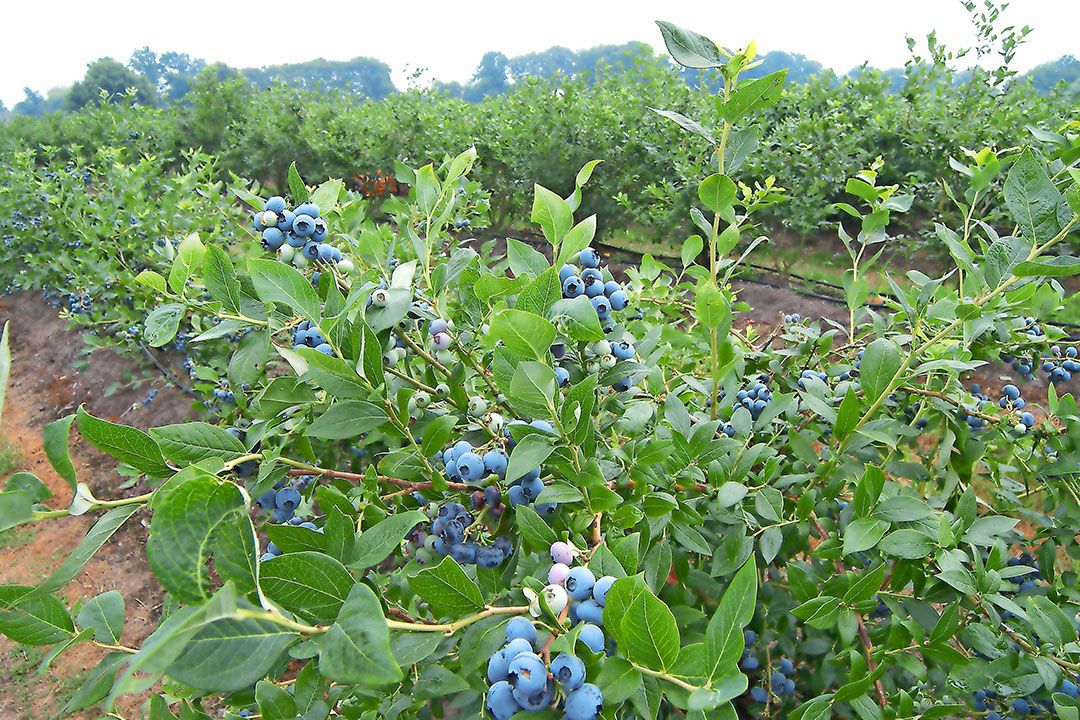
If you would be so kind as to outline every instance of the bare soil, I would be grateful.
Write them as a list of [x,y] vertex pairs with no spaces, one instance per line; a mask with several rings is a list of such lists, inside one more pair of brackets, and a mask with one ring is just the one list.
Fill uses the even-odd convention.
[[[79,373],[72,369],[83,347],[80,335],[56,315],[56,311],[31,294],[0,299],[0,324],[10,320],[12,367],[0,433],[16,450],[19,470],[34,472],[55,494],[46,504],[55,508],[66,508],[72,498],[68,485],[50,467],[41,444],[41,428],[49,422],[74,412],[81,403],[93,414],[141,427],[179,422],[193,417],[190,398],[162,382],[155,383],[159,393],[149,408],[142,406],[149,384],[133,387],[124,383],[147,372],[141,362],[110,351],[97,351]],[[147,515],[142,510],[129,520],[62,593],[69,604],[115,588],[126,601],[126,620],[121,643],[136,647],[152,631],[159,615],[162,592],[147,565],[144,551]],[[43,653],[33,648],[20,648],[0,636],[0,720],[41,720],[61,717],[62,708],[106,651],[84,643],[65,652],[43,676],[36,672]],[[0,533],[0,583],[37,584],[53,571],[84,536],[95,518],[86,516],[56,519]],[[127,479],[115,473],[116,462],[85,443],[73,430],[70,452],[80,480],[87,483],[99,498],[118,498],[147,491],[145,487],[122,487]],[[120,710],[127,718],[137,716],[141,698],[132,697],[121,703]],[[91,709],[72,717],[95,718],[101,714]]]

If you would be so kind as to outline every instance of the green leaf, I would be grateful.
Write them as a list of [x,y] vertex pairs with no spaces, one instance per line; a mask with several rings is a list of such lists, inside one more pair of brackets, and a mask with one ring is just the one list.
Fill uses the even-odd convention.
[[[304,347],[298,353],[305,365],[302,375],[305,379],[309,379],[336,398],[347,399],[360,399],[368,396],[368,390],[364,382],[356,373],[351,364],[339,358],[328,356],[312,348]],[[284,349],[279,348],[279,353]]]
[[79,688],[64,706],[63,713],[67,715],[90,707],[100,702],[107,697],[113,686],[117,672],[130,655],[124,652],[110,652],[104,656],[94,668],[82,680]]
[[731,324],[731,314],[730,309],[723,295],[715,284],[711,280],[697,288],[695,296],[695,304],[698,319],[704,328],[711,330],[725,329]]
[[721,109],[724,119],[733,124],[751,112],[770,106],[779,98],[786,79],[787,70],[783,69],[755,79],[742,81],[727,101],[722,104]]
[[911,529],[899,529],[885,536],[878,545],[878,549],[885,554],[906,559],[918,559],[923,558],[930,554],[934,547],[933,541],[921,532]]
[[183,296],[186,282],[198,269],[202,267],[205,248],[196,232],[184,238],[180,244],[169,275],[168,283],[173,292]]
[[113,508],[101,516],[61,565],[33,591],[33,595],[42,595],[61,589],[78,576],[92,557],[127,520],[143,506],[136,504],[132,504]]
[[75,415],[68,415],[46,425],[43,430],[43,447],[50,464],[59,476],[66,481],[70,489],[74,492],[76,488],[77,480],[76,470],[71,460],[69,450],[69,440],[70,428],[75,418]]
[[364,401],[343,401],[332,405],[309,426],[307,436],[332,440],[354,438],[378,427],[387,421],[388,417],[384,409],[372,403]]
[[1070,620],[1068,615],[1048,598],[1043,596],[1036,595],[1025,598],[1025,606],[1028,611],[1028,619],[1040,639],[1052,643],[1059,648],[1067,644],[1077,642],[1077,631]]
[[519,295],[515,304],[515,308],[522,311],[542,316],[546,315],[553,304],[562,298],[562,294],[557,272],[555,268],[549,267],[540,273],[538,277],[525,287]]
[[537,184],[534,187],[534,197],[531,215],[531,219],[540,226],[548,242],[553,245],[557,245],[573,226],[573,214],[568,204],[557,194]]
[[124,613],[125,607],[122,595],[117,590],[111,590],[96,596],[87,602],[79,611],[77,615],[78,625],[82,628],[91,628],[97,641],[102,643],[115,645],[120,642],[124,623]]
[[335,622],[318,640],[319,652],[319,671],[327,679],[335,682],[359,685],[365,687],[375,687],[398,682],[403,678],[403,673],[391,654],[388,629],[379,601],[368,585],[356,584],[352,589]]
[[522,413],[539,417],[551,417],[554,406],[554,398],[557,387],[557,382],[552,368],[542,362],[520,362],[513,374],[507,394],[512,405]]
[[77,412],[77,422],[81,434],[90,444],[105,453],[151,476],[164,476],[171,473],[156,442],[147,434],[135,428],[117,424],[91,416],[81,405]]
[[537,549],[547,548],[558,539],[554,531],[537,513],[534,509],[526,505],[519,505],[515,510],[516,524],[526,543]]
[[295,720],[298,715],[298,709],[292,695],[285,689],[265,680],[260,680],[255,687],[255,697],[262,720]]
[[704,206],[715,214],[720,214],[730,207],[735,199],[737,192],[737,188],[734,182],[726,176],[714,173],[708,176],[698,185],[698,196]]
[[211,595],[212,584],[208,560],[213,557],[217,574],[222,580],[235,582],[241,592],[249,592],[255,588],[255,541],[254,532],[243,495],[236,485],[205,473],[199,473],[175,487],[156,505],[146,546],[147,557],[150,567],[163,586],[180,601],[196,602]]
[[698,33],[685,29],[666,21],[656,21],[669,53],[676,62],[685,67],[697,69],[720,68],[726,64],[726,59],[713,41]]
[[74,625],[63,602],[51,594],[33,594],[34,588],[16,585],[0,585],[0,632],[17,643],[34,646],[54,644],[69,639],[74,633]]
[[[1057,212],[1063,198],[1047,172],[1045,164],[1029,147],[1017,159],[1010,168],[1004,184],[1005,204],[1024,237],[1033,242],[1044,242],[1055,236],[1061,229]],[[989,285],[994,288],[996,282]]]
[[1065,277],[1080,274],[1080,258],[1073,256],[1060,256],[1050,258],[1021,262],[1014,268],[1013,273],[1018,277],[1031,277],[1035,276],[1046,277]]
[[892,339],[880,338],[870,343],[865,349],[860,364],[860,370],[859,381],[868,402],[874,402],[886,392],[902,363],[901,349]]
[[596,215],[592,214],[577,224],[565,235],[559,249],[559,261],[564,262],[577,255],[591,244],[595,236],[597,221]]
[[861,517],[854,520],[845,528],[843,541],[843,553],[847,555],[871,549],[880,541],[889,527],[889,523],[883,520],[871,517]]
[[224,310],[234,314],[242,314],[241,305],[241,287],[229,256],[221,249],[215,245],[209,245],[204,259],[203,276],[204,283],[213,300],[221,303]]
[[427,602],[436,616],[457,618],[483,609],[484,603],[480,589],[474,581],[468,577],[452,557],[445,557],[439,564],[424,569],[409,579],[409,584],[416,595]]
[[13,490],[11,491],[0,492],[0,532],[31,521],[33,517],[34,496],[26,490]]
[[699,235],[695,234],[690,236],[684,241],[680,254],[680,258],[684,267],[688,267],[693,264],[702,251],[703,247],[703,238]]
[[654,108],[649,108],[653,112],[674,122],[684,129],[703,138],[712,145],[717,145],[717,142],[711,133],[699,123],[691,118],[674,111]]
[[295,162],[292,162],[289,167],[287,177],[290,192],[294,204],[298,205],[305,202],[309,199],[309,192],[299,173]]
[[[167,674],[175,680],[200,690],[214,692],[230,692],[249,687],[265,675],[279,660],[287,648],[298,639],[296,634],[269,620],[224,617],[205,624],[189,638],[182,652],[168,667]],[[245,602],[240,607],[251,609]]]
[[[527,244],[513,238],[507,238],[507,257],[511,270],[517,277],[530,276],[536,277],[550,267],[549,263],[544,255]],[[500,278],[499,281],[509,281],[509,278]]]
[[621,649],[625,652],[631,661],[655,670],[665,670],[673,666],[677,660],[680,650],[680,635],[674,615],[664,602],[645,589],[636,596],[627,608],[625,616],[621,619],[620,628]]
[[248,453],[239,439],[219,427],[202,422],[189,422],[150,428],[149,435],[156,441],[164,456],[176,465],[184,466],[198,463],[209,458],[219,458],[227,463]]
[[880,561],[875,567],[862,575],[851,585],[843,599],[846,604],[853,605],[868,600],[874,596],[880,588],[884,580],[886,572],[886,564]]
[[270,355],[270,343],[268,334],[263,328],[245,334],[230,358],[227,369],[227,374],[233,387],[240,387],[254,384],[258,381]]
[[492,317],[488,336],[492,343],[499,340],[514,354],[527,359],[541,359],[546,357],[550,347],[556,337],[556,331],[553,325],[544,317],[514,309],[506,309]]
[[838,440],[842,440],[856,427],[860,414],[860,407],[858,399],[853,386],[849,385],[846,394],[839,407],[837,412],[837,416],[833,426],[834,433]]
[[309,622],[327,624],[334,621],[355,581],[344,566],[334,558],[320,552],[290,552],[283,555],[261,562],[259,566],[259,581],[265,595],[276,604]]
[[634,695],[642,684],[642,674],[627,661],[621,658],[612,656],[606,659],[600,672],[595,681],[602,692],[605,703],[614,706],[628,699]]
[[273,304],[278,303],[286,305],[313,323],[318,323],[320,314],[320,301],[309,280],[294,269],[276,260],[249,258],[248,268],[257,296],[265,302]]
[[171,342],[178,332],[180,321],[186,310],[184,305],[177,303],[167,303],[156,308],[147,316],[144,327],[144,338],[151,347],[161,347]]
[[403,537],[416,525],[427,520],[427,516],[418,510],[391,515],[360,534],[353,549],[353,560],[349,567],[356,569],[362,569],[379,564],[394,550],[399,548]]
[[334,178],[327,180],[318,186],[311,194],[309,201],[315,204],[319,209],[321,217],[325,217],[336,209],[338,205],[338,200],[345,188],[343,180]]
[[990,288],[996,288],[1002,281],[1007,279],[1020,264],[1027,260],[1031,250],[1031,242],[1025,239],[1008,236],[997,239],[993,242],[987,251],[983,271],[985,281]]
[[704,646],[705,650],[706,667],[702,668],[704,677],[712,679],[722,677],[739,661],[745,647],[743,629],[752,620],[756,606],[757,590],[757,568],[752,554],[733,577],[726,589],[707,627]]
[[563,320],[566,333],[571,339],[586,342],[594,342],[604,339],[604,333],[594,306],[586,296],[581,295],[575,298],[558,300],[551,307],[548,313],[549,319],[553,321]]
[[148,270],[144,270],[135,277],[135,282],[154,291],[160,295],[165,295],[168,289],[165,278],[156,272]]
[[525,437],[512,449],[505,474],[506,478],[511,481],[515,481],[541,465],[554,451],[553,442],[554,438],[545,432],[531,433]]

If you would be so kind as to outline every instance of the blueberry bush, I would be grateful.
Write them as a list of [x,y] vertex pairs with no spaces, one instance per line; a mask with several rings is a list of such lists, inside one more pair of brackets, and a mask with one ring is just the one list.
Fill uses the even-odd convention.
[[[767,330],[738,322],[745,307],[730,283],[762,243],[760,214],[794,194],[746,171],[758,137],[746,131],[783,95],[784,72],[747,80],[754,48],[732,52],[691,31],[660,22],[667,49],[681,66],[715,70],[722,79],[708,111],[693,116],[657,109],[710,164],[700,169],[680,268],[647,257],[616,279],[594,248],[598,216],[580,212],[599,160],[582,164],[566,197],[536,184],[529,218],[550,244],[546,254],[518,241],[468,243],[460,232],[477,207],[476,149],[405,171],[409,197],[386,199],[379,223],[339,180],[309,187],[292,165],[285,193],[264,197],[241,183],[230,191],[246,208],[232,252],[219,222],[240,216],[217,191],[200,188],[184,221],[199,227],[154,265],[107,267],[127,286],[147,289],[141,333],[156,345],[236,336],[193,370],[212,390],[207,420],[138,430],[79,411],[44,428],[49,461],[72,490],[68,509],[50,510],[41,480],[21,472],[0,492],[0,529],[92,513],[97,519],[83,541],[41,585],[0,585],[0,631],[20,644],[53,646],[49,659],[76,645],[94,645],[106,653],[66,710],[99,706],[114,717],[119,696],[147,692],[146,717],[377,718],[793,718],[1080,717],[1077,563],[1080,559],[1080,411],[1068,387],[1078,343],[1043,318],[1064,302],[1063,278],[1080,273],[1080,259],[1061,252],[1080,223],[1079,143],[1074,125],[1035,146],[973,152],[958,168],[966,186],[948,189],[954,208],[935,228],[954,263],[940,278],[910,269],[882,310],[868,303],[867,273],[876,272],[893,223],[912,208],[913,195],[883,179],[874,159],[847,180],[839,237],[852,263],[844,281],[848,323],[786,314]],[[148,525],[148,564],[168,595],[156,629],[139,648],[123,646],[124,600],[115,590],[68,605],[57,595],[122,525],[136,515]],[[71,427],[144,483],[142,494],[99,498],[77,477],[66,450]],[[1019,357],[998,388],[972,386],[971,373],[1006,368]],[[1045,394],[1013,384],[1037,372],[1048,376]],[[983,215],[987,193],[1007,217]]]

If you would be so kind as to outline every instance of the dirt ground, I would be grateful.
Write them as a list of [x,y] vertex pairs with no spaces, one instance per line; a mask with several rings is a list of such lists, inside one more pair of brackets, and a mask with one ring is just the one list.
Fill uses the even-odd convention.
[[[7,470],[35,472],[55,494],[46,504],[56,508],[66,508],[72,496],[65,482],[51,470],[43,451],[40,432],[45,424],[73,412],[84,402],[89,412],[140,427],[177,422],[193,417],[190,400],[140,363],[105,350],[93,353],[87,366],[76,372],[72,364],[83,359],[81,337],[35,295],[0,298],[0,324],[10,320],[12,368],[0,431],[0,438],[12,446],[15,467]],[[152,631],[160,610],[162,592],[147,566],[144,551],[147,530],[145,510],[138,512],[119,530],[63,593],[70,604],[81,597],[87,599],[112,588],[121,592],[126,602],[126,620],[121,644],[136,646]],[[60,710],[105,652],[85,643],[64,653],[43,676],[36,671],[44,652],[35,648],[19,648],[0,636],[0,720],[43,720],[60,717]],[[86,516],[56,519],[0,533],[0,583],[37,584],[55,569],[80,541],[94,520]],[[88,483],[98,498],[118,498],[147,491],[141,487],[121,488],[126,479],[115,473],[115,462],[88,445],[72,432],[71,454],[80,480]],[[140,698],[128,698],[119,708],[126,717],[137,717]],[[149,409],[141,404],[151,386],[159,392]],[[94,709],[72,716],[79,718],[101,717]],[[132,387],[130,381],[146,378]]]

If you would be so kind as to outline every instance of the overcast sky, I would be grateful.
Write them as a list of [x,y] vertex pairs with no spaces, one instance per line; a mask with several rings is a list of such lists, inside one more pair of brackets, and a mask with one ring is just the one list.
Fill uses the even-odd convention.
[[[431,78],[466,81],[485,51],[498,50],[512,56],[560,45],[574,49],[641,39],[660,51],[663,43],[652,20],[665,19],[701,32],[722,44],[739,47],[754,38],[762,51],[778,49],[802,53],[842,73],[866,61],[881,68],[902,65],[907,56],[905,33],[922,39],[931,28],[951,47],[971,45],[973,32],[959,0],[772,0],[760,3],[733,3],[716,0],[659,3],[636,0],[455,0],[356,0],[338,3],[325,0],[241,2],[198,0],[171,3],[121,0],[13,2],[3,8],[6,30],[0,46],[0,99],[10,107],[22,98],[23,85],[43,91],[81,79],[87,62],[108,55],[126,62],[133,50],[146,45],[159,52],[173,50],[239,67],[304,61],[320,57],[339,60],[365,55],[388,62],[398,87],[406,86],[406,68],[425,68]],[[1004,18],[1018,26],[1031,25],[1035,30],[1017,56],[1020,70],[1080,49],[1076,34],[1080,19],[1080,3],[1073,0],[1013,0]]]

